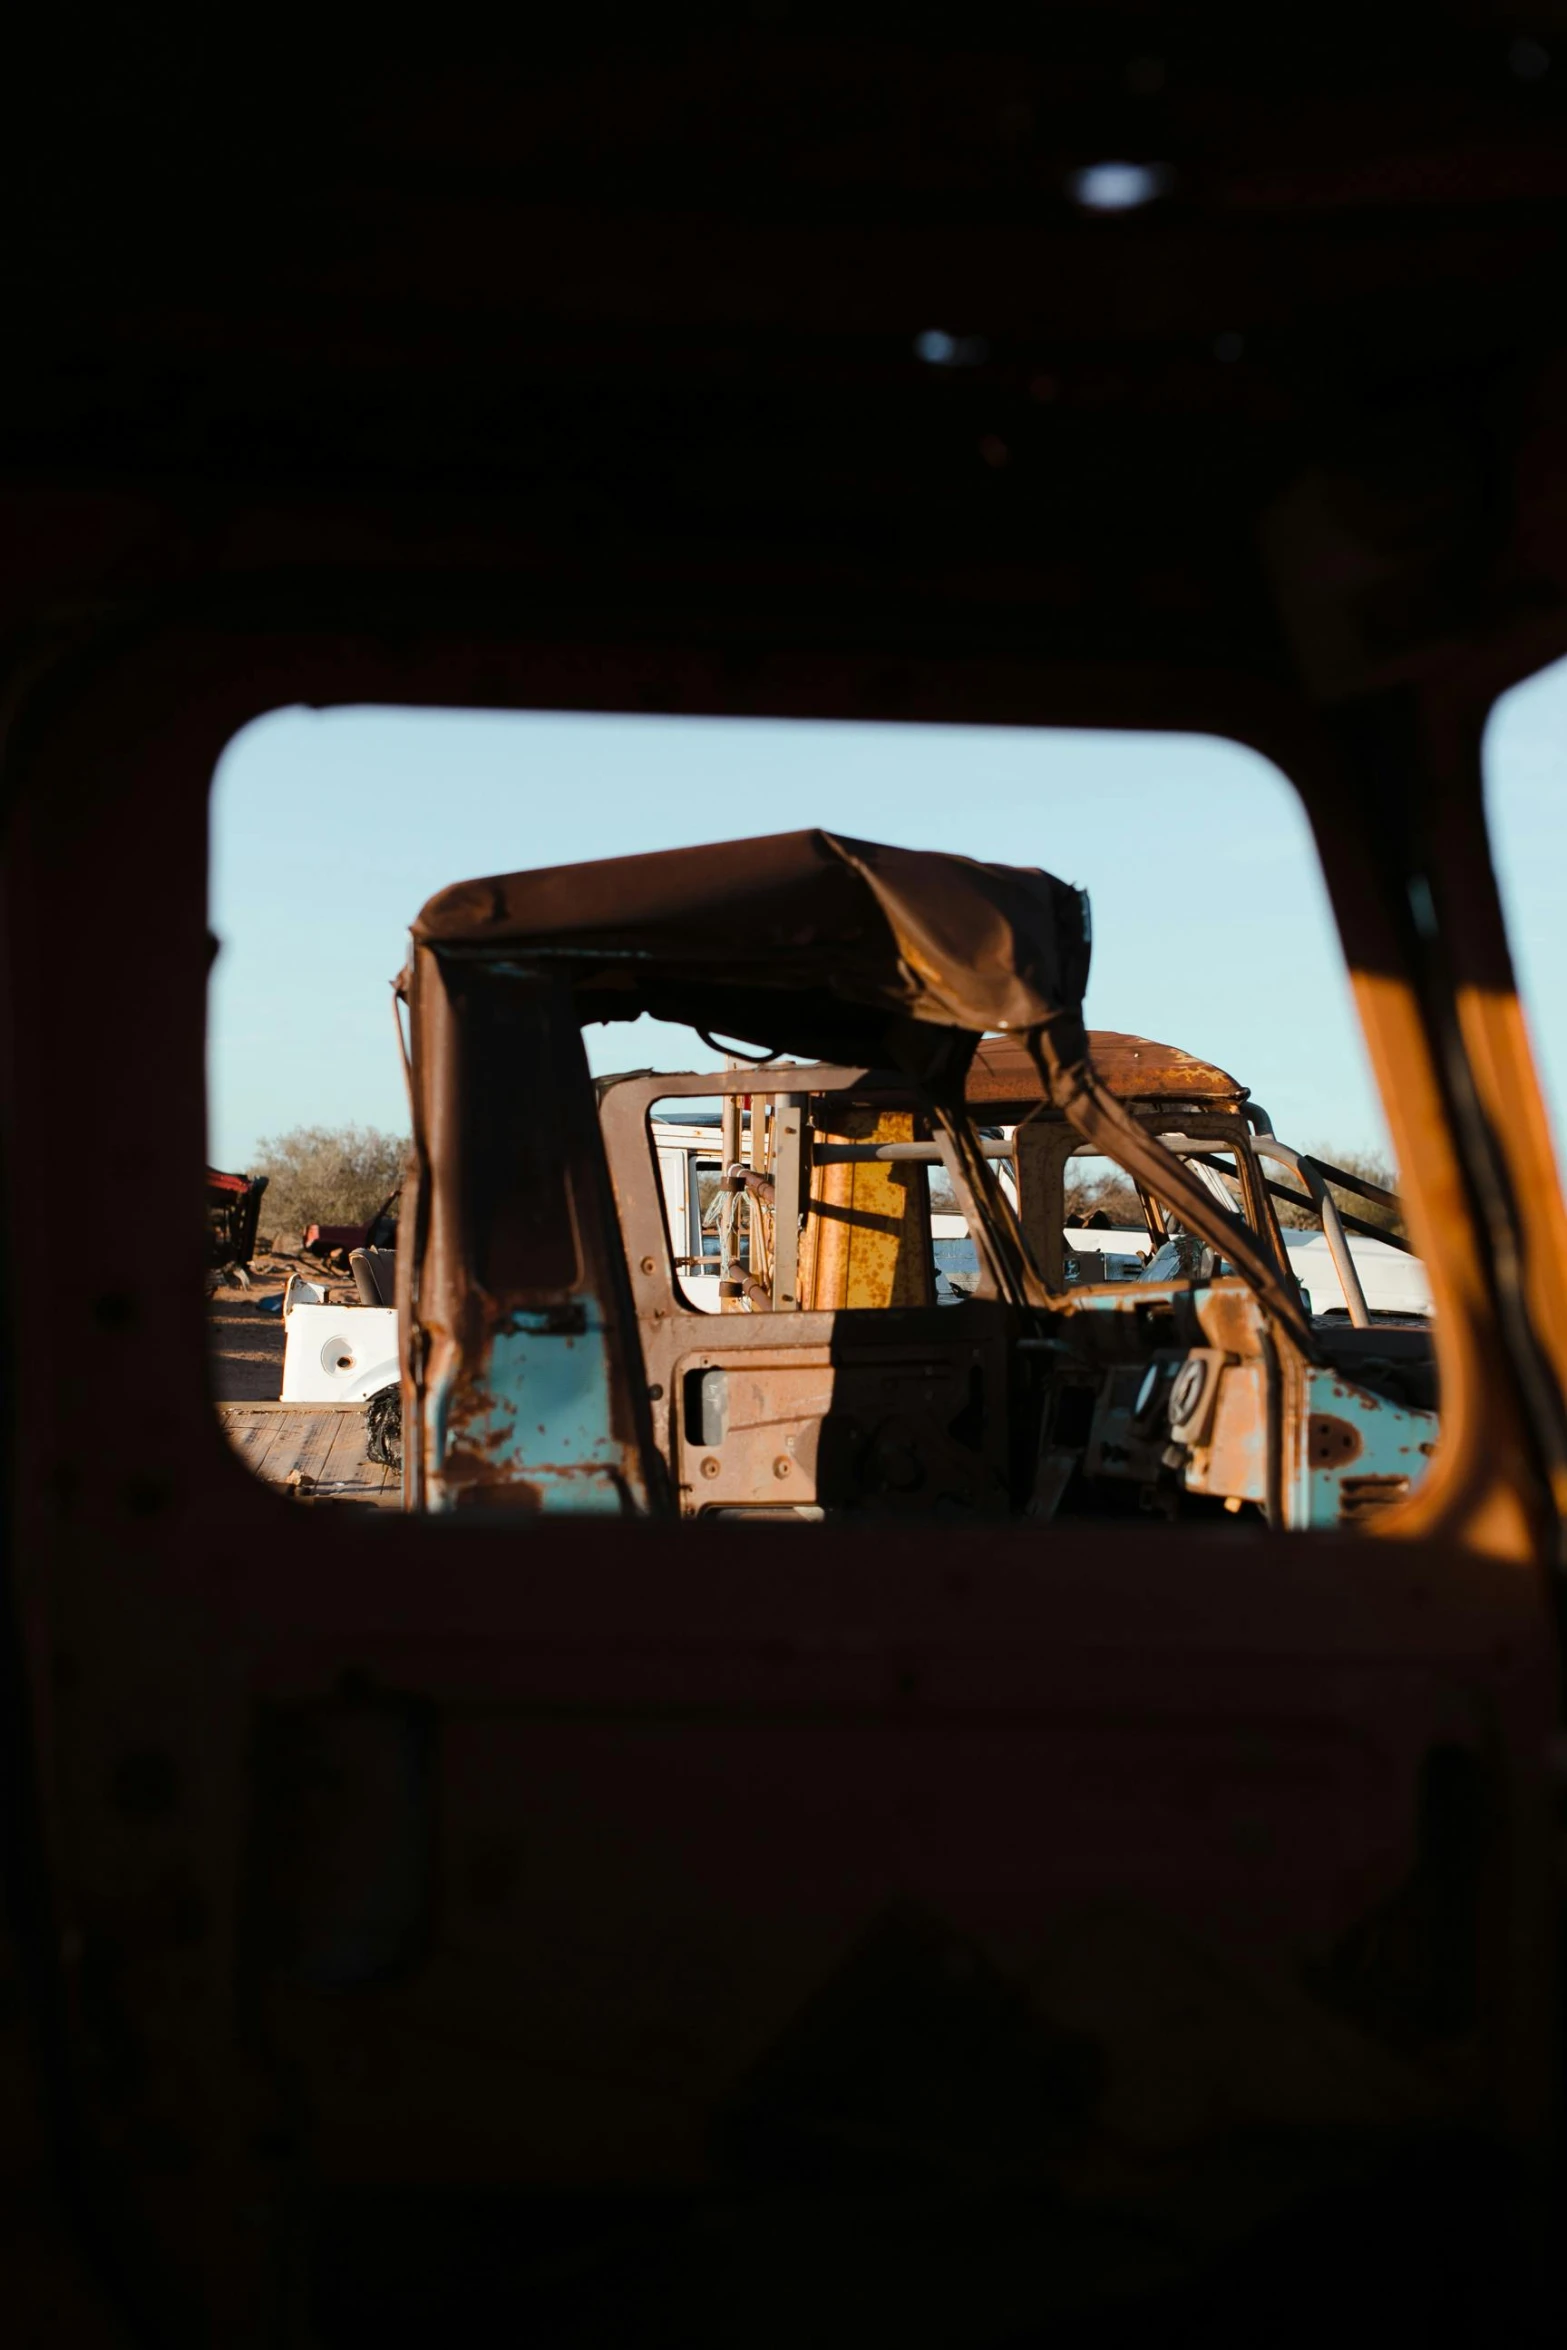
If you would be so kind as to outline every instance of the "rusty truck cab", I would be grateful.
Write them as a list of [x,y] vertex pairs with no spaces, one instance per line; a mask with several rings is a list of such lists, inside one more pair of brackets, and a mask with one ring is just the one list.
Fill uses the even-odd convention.
[[[1435,1422],[1339,1374],[1309,1322],[1248,1142],[1243,1090],[1221,1071],[1137,1039],[1106,1038],[1097,1060],[1081,1021],[1089,922],[1082,894],[1042,873],[880,847],[819,832],[459,885],[421,914],[410,976],[417,1183],[404,1285],[409,1498],[416,1508],[807,1518],[847,1512],[1049,1518],[1060,1508],[1253,1509],[1277,1525],[1334,1524],[1407,1497],[1434,1450]],[[715,1318],[685,1296],[657,1167],[654,1109],[712,1093],[768,1099],[767,1150],[724,1172],[755,1208],[750,1272]],[[1115,1157],[1155,1217],[1170,1213],[1206,1252],[1202,1279],[1067,1285],[1060,1190],[1067,1158],[1083,1144]],[[581,1023],[645,1010],[756,1041],[756,1068],[591,1084]],[[979,1253],[977,1290],[955,1308],[936,1304],[926,1180],[939,1164]],[[1184,1150],[1232,1152],[1240,1211],[1159,1135],[1175,1124]],[[1013,1156],[1016,1198],[995,1176],[997,1155]],[[801,1066],[783,1054],[826,1047],[835,1055]]]
[[[653,1013],[828,1061],[851,1110],[856,1087],[893,1082],[936,1141],[985,1253],[987,1299],[975,1317],[975,1357],[954,1371],[946,1359],[956,1335],[925,1297],[873,1322],[871,1379],[915,1396],[939,1360],[962,1393],[931,1408],[982,1430],[977,1447],[958,1444],[964,1492],[989,1498],[996,1483],[993,1375],[1008,1323],[1039,1295],[1019,1233],[988,1180],[961,1098],[973,1046],[988,1028],[1035,1030],[1055,1019],[1081,1043],[1080,1003],[1088,969],[1087,910],[1080,893],[1042,873],[882,848],[817,832],[465,884],[443,893],[420,914],[408,975],[416,1172],[403,1220],[412,1244],[400,1250],[409,1495],[414,1508],[676,1513],[687,1437],[671,1453],[670,1420],[687,1398],[685,1359],[666,1343],[672,1271],[644,1114],[637,1169],[607,1160],[581,1034],[583,1022]],[[767,1363],[768,1385],[796,1390],[796,1430],[821,1419],[821,1386],[847,1341],[831,1316],[818,1327],[790,1289],[789,1363]],[[815,1469],[778,1439],[766,1462],[768,1502],[815,1505]],[[755,1506],[754,1478],[716,1479],[692,1454],[697,1489]],[[759,1337],[736,1323],[735,1346],[752,1359]],[[934,1422],[916,1414],[922,1448]],[[811,1280],[835,1278],[821,1256]],[[778,1220],[792,1251],[798,1225]]]

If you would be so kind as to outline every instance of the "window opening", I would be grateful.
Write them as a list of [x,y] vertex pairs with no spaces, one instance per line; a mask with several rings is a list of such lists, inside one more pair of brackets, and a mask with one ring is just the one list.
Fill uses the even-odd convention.
[[[1052,1519],[1127,1508],[1158,1519],[1208,1510],[1302,1526],[1356,1521],[1413,1488],[1436,1442],[1426,1289],[1401,1239],[1341,981],[1299,930],[1310,843],[1286,793],[1284,829],[1266,850],[1267,771],[1233,746],[996,734],[377,713],[279,714],[240,738],[219,781],[214,1121],[209,1219],[217,1398],[226,1433],[269,1483],[359,1506],[816,1517],[863,1510]],[[1135,1139],[1124,1163],[1053,1101],[1015,1034],[983,1042],[956,1101],[946,1080],[774,1052],[799,988],[816,988],[813,1017],[853,1034],[867,1002],[831,955],[815,979],[798,951],[864,882],[852,858],[810,920],[785,922],[759,992],[736,992],[724,955],[755,965],[756,920],[722,911],[734,871],[767,896],[755,841],[702,849],[691,876],[727,941],[630,1020],[660,934],[577,958],[556,930],[493,952],[478,935],[408,963],[395,1052],[383,992],[419,906],[477,874],[488,892],[603,853],[607,772],[635,779],[614,807],[617,852],[670,852],[741,759],[777,760],[778,805],[831,786],[874,858],[948,854],[1017,869],[1016,889],[1060,891],[1059,919],[1094,896],[1088,1066]],[[1098,853],[1052,883],[1066,830],[1041,818],[1040,777],[1054,760],[1078,774],[1066,801],[1137,837],[1148,810],[1115,776],[1141,758],[1158,808],[1244,783],[1246,814],[1208,824],[1214,859],[1248,864],[1223,962],[1149,950],[1176,903],[1142,861]],[[333,885],[330,853],[293,879],[282,977],[278,925],[234,929],[261,860],[245,826],[299,803],[330,837],[332,788],[310,757],[350,738],[375,785],[375,857],[345,834],[356,891]],[[469,786],[501,744],[528,747],[527,825],[499,840],[496,795]],[[1354,1490],[1318,1429],[1348,1394],[1357,1443],[1377,1457]],[[247,1052],[234,1008],[248,969],[282,1050]],[[425,1285],[461,1264],[476,1312],[432,1313]],[[1278,969],[1315,1030],[1253,1014]],[[302,1026],[287,1027],[293,965],[315,973]],[[384,936],[370,953],[356,925],[385,882]],[[585,745],[597,745],[594,791],[567,780]],[[913,848],[873,847],[888,805]],[[985,775],[1012,762],[1011,799],[986,798]],[[422,1105],[405,1148],[404,1068]],[[881,935],[869,911],[844,953]],[[280,1070],[287,1109],[259,1107]],[[348,1188],[322,1188],[329,1159]]]

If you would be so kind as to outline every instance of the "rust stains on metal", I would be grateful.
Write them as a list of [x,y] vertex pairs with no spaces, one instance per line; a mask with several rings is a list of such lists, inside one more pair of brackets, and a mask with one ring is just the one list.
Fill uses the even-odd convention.
[[[863,1309],[929,1305],[935,1301],[928,1255],[929,1203],[923,1171],[918,1166],[863,1162],[813,1164],[809,1214],[800,1248],[799,1292],[803,1304],[819,1309]],[[911,1142],[916,1138],[913,1114],[847,1106],[832,1113],[830,1124],[817,1127],[815,1141],[873,1144]]]
[[1307,1447],[1310,1466],[1315,1469],[1339,1468],[1358,1457],[1363,1449],[1363,1437],[1351,1422],[1335,1415],[1317,1413],[1310,1416],[1307,1433]]
[[[1196,1102],[1237,1107],[1249,1098],[1249,1090],[1227,1072],[1180,1049],[1134,1035],[1110,1031],[1088,1031],[1088,1055],[1095,1072],[1113,1095],[1125,1102]],[[972,1105],[1036,1102],[1044,1098],[1040,1073],[1021,1038],[992,1036],[979,1043],[965,1086],[965,1098]]]
[[[1051,1302],[974,1134],[963,1089],[979,1049],[982,1087],[1020,1083],[1095,1149],[1108,1153],[1236,1270],[1308,1361],[1316,1349],[1296,1288],[1247,1225],[1217,1201],[1130,1104],[1240,1105],[1245,1093],[1226,1073],[1171,1048],[1107,1032],[1091,1042],[1081,1016],[1091,948],[1086,898],[1047,873],[809,832],[500,877],[442,892],[417,918],[411,1002],[418,1158],[429,1189],[409,1331],[414,1363],[441,1366],[418,1402],[429,1486],[451,1508],[473,1489],[540,1488],[546,1509],[609,1508],[658,1482],[644,1353],[656,1316],[640,1326],[625,1286],[629,1266],[659,1252],[611,1235],[615,1208],[580,1032],[585,1021],[647,1013],[767,1044],[771,1055],[836,1052],[861,1073],[897,1071],[948,1164],[995,1297],[1019,1307]],[[833,1160],[823,1158],[803,1271],[817,1308],[924,1304],[924,1186],[893,1164]],[[914,1140],[914,1109],[885,1101],[875,1111],[846,1103],[844,1133]],[[764,1209],[781,1180],[776,1169],[730,1170]],[[796,1305],[797,1279],[769,1294],[753,1273],[744,1295],[753,1307]],[[548,1097],[560,1110],[541,1122],[535,1105]]]
[[1339,1490],[1339,1521],[1341,1525],[1356,1526],[1388,1506],[1407,1499],[1412,1489],[1412,1480],[1407,1474],[1379,1473],[1344,1477]]

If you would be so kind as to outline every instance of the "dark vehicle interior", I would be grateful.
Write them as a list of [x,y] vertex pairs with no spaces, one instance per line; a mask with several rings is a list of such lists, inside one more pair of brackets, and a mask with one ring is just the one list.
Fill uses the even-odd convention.
[[[0,2325],[17,2342],[364,2350],[500,2335],[554,2345],[1311,2343],[1351,2330],[1418,2345],[1536,2343],[1562,2333],[1561,1616],[1567,1506],[1567,1216],[1490,853],[1481,745],[1497,697],[1567,651],[1567,11],[1555,0],[1285,10],[1065,5],[972,18],[856,5],[752,7],[716,25],[512,17],[491,37],[330,17],[221,48],[150,16],[31,12],[9,52],[7,362],[0,374],[5,1578],[0,1628]],[[1415,1491],[1366,1482],[1320,1540],[1246,1521],[1014,1523],[702,1529],[629,1511],[332,1516],[251,1479],[213,1425],[203,1317],[211,779],[227,744],[263,711],[378,706],[1203,732],[1252,745],[1290,777],[1310,821],[1434,1312],[1442,1439]],[[1179,807],[1134,853],[1164,859],[1198,951],[1224,950],[1226,905]],[[555,1218],[520,1236],[487,1295],[573,1283]],[[557,999],[531,1047],[597,1132],[577,1022]],[[105,1169],[128,1212],[112,1246],[85,1240],[75,1169]],[[1291,1496],[1343,1471],[1302,1452]]]

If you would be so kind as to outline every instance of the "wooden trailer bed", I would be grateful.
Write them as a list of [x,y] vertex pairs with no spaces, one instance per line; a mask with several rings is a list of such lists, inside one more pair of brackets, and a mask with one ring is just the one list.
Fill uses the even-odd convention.
[[217,1415],[229,1441],[255,1475],[301,1499],[398,1511],[402,1505],[401,1472],[369,1461],[364,1453],[368,1435],[364,1407],[262,1402],[219,1403]]

